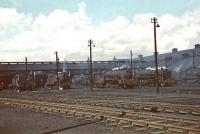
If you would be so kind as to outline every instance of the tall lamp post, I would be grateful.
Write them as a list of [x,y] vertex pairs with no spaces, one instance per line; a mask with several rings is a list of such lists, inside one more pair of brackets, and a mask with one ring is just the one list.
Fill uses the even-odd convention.
[[132,71],[133,67],[132,63],[132,59],[133,55],[132,50],[130,50],[131,62],[131,79],[133,74]]
[[158,68],[158,61],[157,54],[158,56],[157,47],[156,32],[156,28],[159,27],[160,27],[160,26],[157,21],[157,18],[155,17],[153,18],[151,18],[151,23],[153,23],[154,27],[154,46],[155,54],[154,52],[155,58],[155,62],[156,72],[155,70],[156,76],[156,87],[157,93],[161,92],[159,90],[159,83]]
[[90,47],[90,87],[92,92],[93,90],[93,77],[92,70],[93,72],[92,67],[92,47],[96,47],[95,46],[92,40],[90,38],[88,41],[88,47]]
[[57,84],[57,89],[59,89],[59,78],[58,74],[59,68],[59,60],[58,53],[59,52],[55,51],[56,59],[56,74],[57,82],[56,86]]

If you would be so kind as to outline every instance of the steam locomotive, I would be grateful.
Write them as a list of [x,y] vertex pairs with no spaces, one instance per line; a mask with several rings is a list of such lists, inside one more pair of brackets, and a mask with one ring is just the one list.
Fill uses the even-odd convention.
[[10,90],[17,90],[21,91],[30,90],[35,90],[41,87],[43,87],[46,80],[46,74],[44,74],[44,73],[40,71],[36,72],[31,71],[28,73],[21,73],[15,74],[11,80],[11,82],[8,86]]
[[[155,70],[145,69],[132,70],[129,68],[115,68],[112,70],[98,73],[94,73],[93,76],[93,86],[99,88],[133,88],[145,86],[151,87],[156,86],[156,79]],[[158,72],[159,85],[162,86],[171,86],[175,84],[176,83],[175,81],[171,79],[171,72],[165,69],[159,69]],[[81,74],[81,75],[74,77],[72,81],[72,85],[77,85],[75,86],[79,88],[83,87],[86,87],[90,85],[90,76]]]
[[[47,80],[45,84],[45,87],[51,89],[53,89],[57,87],[58,85],[56,84],[60,84],[59,85],[59,87],[63,89],[67,89],[71,87],[71,77],[70,73],[62,72],[58,72],[58,78],[57,77],[57,74],[56,73],[52,73],[48,74]],[[60,83],[57,83],[57,80],[58,79],[58,81]]]

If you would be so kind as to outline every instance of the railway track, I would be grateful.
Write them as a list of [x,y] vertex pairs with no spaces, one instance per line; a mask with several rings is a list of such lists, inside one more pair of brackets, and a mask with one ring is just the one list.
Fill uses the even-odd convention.
[[96,102],[92,103],[86,99],[85,100],[76,100],[76,102],[66,103],[58,102],[42,101],[26,99],[6,98],[0,98],[0,103],[6,105],[19,108],[23,108],[32,110],[40,112],[44,112],[54,114],[70,117],[75,117],[80,119],[91,120],[98,120],[109,125],[119,126],[129,128],[133,127],[138,129],[139,128],[143,130],[150,130],[157,133],[167,133],[200,134],[200,118],[197,116],[186,117],[181,114],[176,114],[156,113],[140,111],[136,111],[132,109],[122,109],[122,108],[102,106],[101,104],[95,105],[93,104],[99,104]]
[[169,103],[151,102],[144,102],[138,101],[128,100],[128,98],[124,99],[120,99],[116,100],[117,99],[113,97],[107,98],[101,97],[101,99],[92,98],[86,97],[82,97],[78,98],[68,97],[54,96],[52,100],[52,97],[41,98],[35,97],[25,96],[23,97],[24,99],[35,100],[43,101],[54,102],[70,104],[78,104],[94,106],[99,106],[113,108],[123,109],[127,110],[142,111],[158,112],[165,113],[174,113],[178,114],[189,115],[200,116],[200,106],[196,105],[191,105],[173,104]]

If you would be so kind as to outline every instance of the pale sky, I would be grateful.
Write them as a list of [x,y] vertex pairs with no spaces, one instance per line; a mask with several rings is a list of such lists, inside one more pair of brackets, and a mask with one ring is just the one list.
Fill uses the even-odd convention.
[[156,16],[161,27],[157,29],[157,40],[159,53],[163,53],[171,51],[171,49],[175,47],[181,50],[193,48],[195,43],[200,43],[200,0],[94,0],[12,0],[0,0],[0,61],[23,61],[24,57],[28,57],[29,61],[44,61],[55,60],[55,56],[54,52],[57,51],[61,60],[86,60],[89,55],[88,39],[92,38],[96,47],[93,48],[93,60],[111,60],[114,56],[117,58],[130,58],[130,50],[134,51],[132,56],[136,57],[140,54],[143,54],[144,56],[153,54],[153,25],[150,21],[152,17]]

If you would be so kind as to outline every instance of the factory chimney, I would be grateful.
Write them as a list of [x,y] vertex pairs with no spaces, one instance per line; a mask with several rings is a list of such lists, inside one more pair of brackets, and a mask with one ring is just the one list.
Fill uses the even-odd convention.
[[200,49],[200,44],[195,44],[195,49]]
[[179,50],[177,48],[173,48],[172,51],[172,53],[175,53]]

